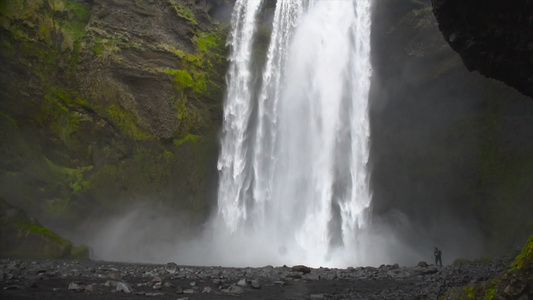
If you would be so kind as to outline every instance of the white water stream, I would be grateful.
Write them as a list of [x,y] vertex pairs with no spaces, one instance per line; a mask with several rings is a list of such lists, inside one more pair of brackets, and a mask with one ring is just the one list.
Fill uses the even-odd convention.
[[240,251],[235,256],[235,265],[302,264],[313,266],[345,266],[359,263],[358,231],[366,225],[371,198],[368,183],[369,130],[368,99],[371,72],[370,49],[371,0],[333,1],[278,0],[273,21],[271,40],[261,78],[255,78],[252,68],[254,36],[257,32],[257,17],[263,4],[260,0],[237,0],[232,19],[232,32],[228,42],[231,50],[221,149],[218,165],[219,172],[218,213],[215,232],[228,243],[239,247],[221,247],[219,251]]

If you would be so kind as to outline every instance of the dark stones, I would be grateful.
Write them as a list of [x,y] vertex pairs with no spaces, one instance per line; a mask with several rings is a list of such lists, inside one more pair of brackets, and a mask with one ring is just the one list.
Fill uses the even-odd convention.
[[[472,282],[489,282],[509,265],[508,261],[489,261],[461,266],[447,266],[440,268],[433,266],[421,266],[401,267],[397,264],[374,267],[362,267],[343,269],[327,268],[309,269],[309,273],[298,272],[286,267],[240,268],[205,267],[175,267],[176,271],[172,274],[168,273],[168,265],[153,265],[108,263],[85,261],[81,262],[63,261],[30,262],[5,259],[0,259],[0,271],[3,275],[1,285],[8,298],[19,298],[30,290],[44,293],[43,299],[51,299],[60,295],[70,298],[68,293],[86,293],[97,298],[109,299],[114,297],[121,298],[136,295],[156,298],[179,294],[179,299],[198,297],[220,298],[226,296],[239,296],[245,299],[263,298],[266,294],[272,299],[284,299],[287,294],[293,299],[437,299],[453,288],[460,287]],[[524,292],[523,283],[518,279],[513,277],[506,284],[506,292],[511,298]],[[50,278],[44,275],[35,286],[37,275],[52,272],[63,275]],[[107,279],[109,274],[124,274],[121,280]]]
[[68,285],[68,289],[80,292],[92,292],[93,290],[93,285],[91,284],[85,284],[81,282],[72,282]]
[[423,261],[420,261],[417,265],[417,266],[422,267],[427,267],[429,266],[427,262]]
[[2,198],[0,198],[0,228],[2,228],[2,243],[0,243],[0,256],[5,257],[15,256],[17,257],[40,258],[65,258],[69,257],[88,258],[89,252],[87,247],[73,247],[72,243],[48,229],[44,227],[35,219],[30,217],[22,209],[15,207],[8,203]]
[[133,292],[133,290],[130,285],[124,282],[117,282],[116,289],[119,292],[129,293],[128,294]]
[[292,267],[292,271],[296,272],[300,272],[304,274],[306,274],[310,273],[311,269],[309,267],[302,265],[297,265]]
[[261,285],[258,280],[252,280],[250,285],[252,289],[261,289]]

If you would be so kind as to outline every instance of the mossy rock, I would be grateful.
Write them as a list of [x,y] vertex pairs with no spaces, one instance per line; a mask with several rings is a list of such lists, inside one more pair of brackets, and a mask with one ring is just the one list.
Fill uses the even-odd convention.
[[[445,300],[468,299],[490,300],[493,299],[521,299],[525,296],[533,294],[533,276],[531,271],[533,268],[533,236],[530,236],[521,252],[511,264],[510,268],[504,275],[482,282],[473,283],[466,286],[452,289],[442,298]],[[472,262],[465,259],[457,259],[453,265],[464,265]],[[477,261],[481,263],[490,261],[490,258],[484,257]]]
[[38,221],[30,217],[22,210],[11,205],[0,197],[0,238],[2,242],[0,245],[0,257],[31,258],[68,258],[89,259],[89,250],[86,246],[74,247],[71,242],[61,237],[52,231],[40,225]]
[[69,257],[71,258],[80,259],[88,259],[90,256],[90,248],[84,245],[82,245],[78,247],[72,247],[70,251]]
[[515,260],[512,264],[512,267],[518,269],[526,268],[530,268],[533,267],[533,235],[531,236],[530,236],[527,242],[523,248],[521,253],[517,256]]

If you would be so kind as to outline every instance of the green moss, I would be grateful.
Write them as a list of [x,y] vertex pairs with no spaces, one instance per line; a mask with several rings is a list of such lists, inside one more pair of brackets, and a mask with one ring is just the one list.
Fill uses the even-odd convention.
[[485,291],[483,298],[483,300],[491,300],[494,298],[496,291],[496,287],[501,281],[497,279],[493,279],[489,284]]
[[89,259],[90,255],[90,250],[87,246],[81,245],[83,246],[76,247],[72,247],[70,253],[70,258],[79,259]]
[[16,222],[15,225],[21,229],[27,230],[32,232],[37,233],[47,238],[51,241],[61,246],[69,246],[70,242],[69,241],[62,238],[60,236],[48,229],[40,226],[24,223],[20,222]]
[[227,51],[225,43],[225,38],[221,32],[217,31],[212,31],[208,32],[198,32],[193,39],[196,45],[196,51],[200,58],[197,63],[200,67],[204,66],[210,73],[216,74],[218,70],[217,66],[225,65]]
[[180,4],[175,0],[169,0],[170,5],[171,4],[178,16],[186,20],[191,24],[193,25],[197,25],[198,24],[196,20],[196,18],[194,14],[191,10]]
[[[32,136],[20,135],[21,127],[8,116],[2,118],[2,152],[9,151],[14,157],[2,156],[0,175],[2,191],[23,198],[24,206],[43,211],[42,215],[50,216],[47,221],[68,221],[78,218],[89,207],[105,208],[130,202],[140,194],[173,195],[170,203],[179,194],[182,208],[203,211],[203,197],[207,174],[205,161],[216,157],[216,147],[207,146],[202,137],[213,130],[212,112],[218,113],[220,109],[221,93],[224,82],[225,49],[223,32],[215,31],[203,34],[198,26],[194,26],[190,40],[193,50],[189,53],[171,46],[166,49],[180,59],[177,69],[166,73],[173,84],[171,99],[179,122],[172,137],[176,142],[162,145],[151,133],[138,112],[132,109],[134,97],[126,87],[127,83],[108,80],[106,67],[122,62],[121,49],[139,47],[128,34],[119,30],[106,32],[95,15],[87,26],[90,11],[83,1],[67,0],[23,0],[19,1],[0,1],[0,18],[2,55],[13,59],[12,64],[28,76],[28,84],[16,83],[22,87],[19,94],[13,96],[23,104],[12,111],[21,111],[38,132]],[[194,13],[179,1],[172,1],[178,16],[191,24],[196,24]],[[179,181],[185,183],[169,193],[178,180],[172,180],[182,174]],[[155,72],[147,64],[139,71]],[[78,61],[83,62],[83,72],[78,69]],[[148,50],[154,50],[154,45],[149,45]],[[94,161],[95,166],[87,166]]]
[[174,140],[173,144],[176,146],[179,146],[186,142],[192,142],[194,143],[200,141],[198,140],[202,140],[202,137],[190,134],[188,134],[185,138],[181,139],[178,139]]
[[424,8],[414,10],[412,11],[415,17],[419,17],[423,15],[430,14],[432,13],[432,8],[433,7],[429,6]]
[[189,73],[185,70],[167,70],[165,73],[173,75],[174,77],[173,83],[175,88],[178,90],[183,91],[189,88],[193,88],[195,85],[195,81]]
[[109,116],[114,123],[118,126],[123,134],[135,140],[148,140],[153,138],[153,135],[145,129],[140,127],[138,124],[137,119],[133,114],[127,111],[122,109],[116,104],[112,104],[107,107],[106,111]]
[[146,184],[162,186],[166,186],[171,176],[171,165],[164,163],[168,160],[172,164],[171,157],[162,157],[158,150],[153,150],[149,148],[138,148],[134,155],[134,159],[139,170],[143,180]]
[[26,142],[20,131],[20,129],[14,119],[0,111],[0,166],[12,170],[21,170],[27,163],[28,157],[31,157],[32,149]]
[[[225,56],[227,50],[224,41],[224,34],[220,31],[214,31],[206,32],[196,31],[192,40],[195,45],[195,53],[191,54],[182,50],[178,50],[170,45],[160,45],[160,47],[174,54],[181,59],[181,68],[176,70],[168,69],[158,69],[157,71],[171,75],[175,93],[173,101],[177,119],[179,120],[179,125],[175,132],[175,136],[180,137],[190,134],[192,129],[198,131],[207,126],[210,118],[210,109],[212,106],[212,110],[221,109],[220,105],[223,93],[221,85],[224,83],[224,78],[226,61]],[[213,108],[212,105],[219,105]]]
[[474,299],[475,295],[475,290],[473,286],[468,286],[464,288],[463,289],[466,294],[465,297],[461,297],[461,299]]
[[520,254],[517,256],[515,260],[512,264],[513,269],[521,269],[527,266],[528,267],[532,266],[533,262],[533,235],[531,236],[530,236],[526,244],[523,248]]
[[85,4],[72,0],[52,0],[30,1],[26,0],[24,1],[5,1],[0,8],[2,15],[1,23],[4,28],[9,29],[15,39],[30,42],[35,38],[42,41],[51,46],[57,46],[61,51],[70,50],[74,50],[74,43],[85,35],[85,27],[89,18],[89,9]]

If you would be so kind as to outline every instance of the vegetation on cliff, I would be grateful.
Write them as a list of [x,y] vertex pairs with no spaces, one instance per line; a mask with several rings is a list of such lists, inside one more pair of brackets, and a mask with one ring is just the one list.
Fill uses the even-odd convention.
[[89,259],[89,250],[86,246],[73,247],[72,243],[53,232],[45,228],[33,218],[29,217],[25,212],[7,203],[4,199],[0,198],[0,237],[3,242],[0,246],[0,257],[23,257],[46,258],[74,258]]
[[465,299],[487,300],[498,299],[526,299],[533,294],[533,236],[530,236],[522,250],[516,257],[512,264],[509,266],[509,270],[499,277],[485,282],[477,283],[473,283],[461,289],[452,289],[445,298],[446,300]]
[[[0,107],[1,143],[0,176],[0,193],[8,202],[17,204],[47,224],[57,226],[76,223],[91,216],[91,212],[114,212],[140,200],[182,209],[201,218],[207,214],[210,205],[208,192],[212,187],[217,148],[217,133],[221,116],[225,66],[225,39],[227,28],[214,20],[191,0],[162,0],[146,3],[123,1],[93,1],[89,3],[71,0],[19,1],[4,1],[0,3],[0,30],[3,37],[0,49],[2,100]],[[119,9],[123,5],[129,5],[130,9]]]

